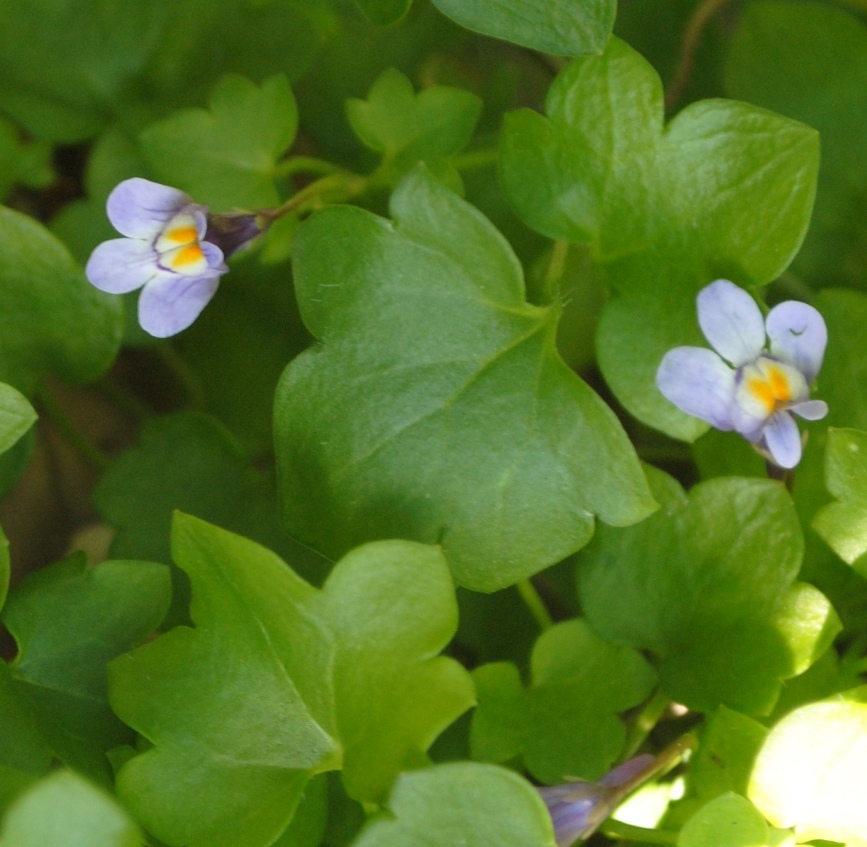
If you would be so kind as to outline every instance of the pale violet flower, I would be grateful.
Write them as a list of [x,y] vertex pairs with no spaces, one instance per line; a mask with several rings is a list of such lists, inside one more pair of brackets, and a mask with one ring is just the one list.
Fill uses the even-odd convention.
[[92,253],[85,269],[88,280],[99,289],[116,295],[142,288],[138,305],[139,323],[149,333],[157,337],[169,337],[188,327],[198,316],[216,292],[220,276],[229,270],[224,258],[247,243],[260,232],[255,215],[239,213],[209,216],[207,207],[196,203],[182,191],[141,178],[132,178],[118,184],[106,200],[109,221],[125,237],[101,243]]
[[633,788],[641,774],[648,771],[655,761],[654,756],[643,754],[623,763],[595,782],[576,780],[564,784],[537,788],[550,813],[558,847],[567,847],[577,840],[588,838],[610,815],[623,799],[625,791]]
[[826,416],[828,409],[826,402],[809,399],[810,389],[821,367],[827,340],[827,332],[823,317],[812,307],[799,301],[786,301],[774,307],[764,320],[756,303],[748,293],[728,280],[717,280],[700,291],[697,300],[698,322],[705,336],[716,352],[704,348],[677,347],[664,356],[656,375],[657,385],[664,396],[681,410],[705,421],[718,429],[736,431],[757,447],[768,459],[781,468],[789,469],[798,465],[802,452],[801,438],[793,413],[807,420],[817,420]]

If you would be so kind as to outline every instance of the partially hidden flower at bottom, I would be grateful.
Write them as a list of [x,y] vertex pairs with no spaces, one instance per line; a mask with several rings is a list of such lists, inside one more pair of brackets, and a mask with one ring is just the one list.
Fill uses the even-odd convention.
[[209,216],[208,207],[194,202],[191,197],[180,190],[141,178],[132,178],[118,184],[106,200],[109,221],[124,237],[104,242],[96,247],[86,265],[85,272],[90,282],[100,290],[115,294],[123,294],[141,288],[138,310],[140,324],[150,334],[160,338],[174,335],[192,324],[217,291],[220,276],[230,270],[224,262],[232,253],[248,244],[261,231],[256,214],[242,213]]
[[588,838],[611,814],[624,797],[624,786],[628,786],[655,762],[655,757],[645,754],[630,759],[618,766],[595,782],[578,780],[555,786],[537,788],[548,808],[553,824],[558,847],[567,847],[577,840]]
[[695,347],[679,347],[667,352],[657,370],[656,381],[660,392],[679,409],[724,431],[735,430],[753,444],[771,462],[784,470],[796,467],[802,456],[802,441],[793,413],[809,421],[824,418],[829,410],[825,402],[810,399],[810,389],[821,367],[827,341],[827,328],[817,309],[798,301],[786,301],[774,307],[764,320],[756,302],[747,292],[728,280],[717,280],[700,291],[697,298],[698,323],[714,351]]

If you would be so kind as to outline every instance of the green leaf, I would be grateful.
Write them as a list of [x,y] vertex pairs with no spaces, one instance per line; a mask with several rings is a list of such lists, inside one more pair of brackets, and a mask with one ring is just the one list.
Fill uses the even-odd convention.
[[368,19],[373,23],[383,26],[395,23],[405,16],[411,5],[412,0],[355,0]]
[[51,166],[51,146],[43,142],[34,142],[26,143],[21,140],[19,131],[14,125],[0,117],[0,202],[15,184],[22,183],[34,188],[43,188],[52,182],[54,178]]
[[36,724],[30,709],[20,696],[15,686],[9,666],[4,662],[0,662],[0,767],[35,775],[42,775],[48,771],[53,761],[53,753]]
[[434,5],[443,13],[467,29],[533,49],[561,55],[574,56],[600,52],[604,47],[613,27],[616,11],[615,0],[547,0],[543,4],[531,0],[433,0]]
[[15,802],[8,811],[0,831],[0,847],[46,847],[51,844],[66,847],[141,847],[144,843],[141,833],[122,808],[111,798],[74,773],[67,771],[59,771],[30,786]]
[[483,216],[419,169],[409,176],[391,198],[395,224],[357,208],[333,206],[304,223],[295,241],[296,289],[304,322],[321,343],[292,362],[281,379],[275,402],[275,436],[283,511],[288,530],[331,558],[370,538],[399,537],[441,544],[459,584],[491,592],[551,565],[585,544],[593,531],[593,514],[615,525],[637,522],[655,507],[631,445],[613,414],[563,363],[553,348],[558,309],[526,305],[520,265],[504,240]]
[[759,751],[768,734],[767,728],[749,717],[722,706],[709,716],[701,737],[700,747],[690,762],[688,777],[690,787],[695,794],[706,799],[712,799],[729,792],[746,795],[750,774]]
[[749,714],[767,714],[773,707],[783,680],[806,670],[830,644],[841,625],[825,597],[812,586],[795,582],[803,553],[802,533],[788,493],[776,483],[764,480],[721,478],[697,485],[687,497],[674,480],[655,470],[650,478],[663,509],[640,525],[623,530],[601,528],[595,541],[579,558],[578,580],[582,606],[590,624],[611,641],[651,651],[658,660],[661,686],[673,700],[706,712],[722,704]]
[[269,843],[286,828],[310,774],[342,766],[348,791],[362,800],[381,800],[398,772],[419,758],[438,733],[473,702],[468,674],[453,660],[435,656],[456,629],[456,609],[449,573],[439,551],[404,541],[378,542],[355,551],[338,563],[321,593],[302,580],[274,554],[245,539],[186,516],[176,516],[172,548],[176,562],[191,576],[193,628],[181,627],[116,661],[111,668],[111,699],[116,712],[156,746],[123,766],[118,777],[119,795],[154,834],[167,842],[191,845],[258,845]]
[[867,782],[867,703],[836,700],[811,704],[793,712],[773,728],[759,755],[751,780],[749,796],[770,822],[779,827],[794,827],[799,843],[820,839],[843,842],[849,847],[865,847],[867,840],[867,807],[864,803],[864,786]]
[[677,847],[762,847],[769,843],[770,832],[767,823],[760,812],[745,798],[730,792],[721,795],[704,806],[683,826],[676,842]]
[[797,251],[809,223],[818,164],[818,136],[811,128],[742,103],[713,99],[692,104],[664,126],[661,81],[644,59],[624,43],[613,37],[603,55],[574,61],[556,78],[547,96],[547,118],[526,109],[507,115],[502,139],[501,174],[506,193],[519,215],[533,228],[550,237],[588,244],[605,271],[614,296],[604,309],[597,334],[598,358],[604,377],[620,401],[637,418],[673,436],[693,441],[708,426],[678,411],[657,390],[654,376],[665,351],[681,344],[703,344],[695,314],[695,294],[716,277],[727,277],[745,286],[766,283],[780,274]]
[[860,20],[840,9],[818,3],[756,2],[747,6],[730,43],[725,71],[726,93],[807,123],[821,132],[822,152],[815,212],[804,245],[792,267],[812,282],[824,285],[846,284],[864,288],[862,266],[864,241],[867,231],[860,211],[867,199],[867,106],[861,93],[867,85],[867,28]]
[[837,501],[822,508],[813,519],[813,527],[843,560],[867,577],[867,469],[867,432],[851,429],[832,429],[828,432],[825,459],[826,486]]
[[418,161],[435,163],[461,150],[469,143],[482,110],[482,102],[476,95],[461,89],[444,86],[428,87],[416,95],[408,78],[394,68],[381,73],[370,89],[367,100],[351,99],[347,101],[347,117],[354,132],[369,147],[381,153],[390,170],[391,179],[394,184]]
[[532,776],[550,785],[572,777],[596,779],[608,771],[622,752],[627,734],[617,714],[640,704],[651,692],[656,676],[646,661],[632,648],[612,645],[594,633],[582,619],[557,624],[539,636],[531,660],[531,685],[524,691],[516,667],[510,663],[484,665],[473,672],[479,704],[472,719],[471,744],[474,759],[502,763],[520,754]]
[[[25,397],[9,385],[0,383],[0,453],[7,451],[29,430],[38,417],[35,411]],[[0,608],[2,608],[2,595],[0,595]]]
[[554,847],[551,823],[545,806],[538,794],[528,783],[513,772],[491,765],[468,763],[451,763],[405,774],[399,778],[389,802],[390,815],[373,818],[352,847],[452,847],[457,844],[467,847],[488,847],[493,844],[503,847]]
[[58,758],[98,779],[109,780],[105,751],[128,740],[129,733],[111,712],[108,704],[106,670],[107,663],[156,629],[168,608],[170,589],[168,568],[151,562],[111,561],[87,569],[84,555],[78,555],[29,575],[10,594],[1,619],[18,644],[18,654],[11,666],[12,685],[22,709],[26,711]]
[[60,242],[36,221],[16,211],[0,207],[0,313],[9,317],[0,340],[0,378],[26,393],[30,392],[41,377],[49,373],[68,381],[82,382],[94,379],[110,365],[117,353],[122,325],[121,307],[116,297],[99,292],[88,283],[80,269]]
[[140,143],[144,156],[157,179],[187,192],[199,202],[209,204],[219,210],[274,206],[280,200],[274,185],[276,163],[291,145],[297,129],[297,105],[285,76],[270,77],[259,86],[240,76],[228,75],[217,84],[210,96],[208,109],[186,109],[150,126],[140,134]]
[[0,528],[0,610],[2,610],[7,594],[10,576],[10,567],[9,544],[7,539],[1,527]]

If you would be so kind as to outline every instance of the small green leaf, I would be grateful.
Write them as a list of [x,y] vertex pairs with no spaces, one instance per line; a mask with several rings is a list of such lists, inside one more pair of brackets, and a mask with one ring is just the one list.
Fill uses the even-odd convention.
[[453,847],[458,844],[466,847],[555,847],[551,824],[547,810],[538,793],[524,780],[513,772],[491,765],[468,763],[453,763],[404,774],[399,778],[389,802],[390,815],[372,819],[351,847]]
[[578,578],[582,607],[591,625],[612,641],[651,651],[658,658],[661,687],[673,700],[707,712],[722,704],[749,714],[766,714],[773,708],[782,680],[804,671],[830,644],[841,625],[825,597],[811,586],[795,582],[804,550],[801,529],[788,494],[778,484],[764,480],[721,478],[697,485],[687,497],[674,480],[655,470],[651,476],[656,497],[665,505],[661,511],[636,527],[625,529],[600,528],[596,540],[580,557]]
[[677,840],[677,847],[763,847],[768,844],[770,834],[768,825],[760,812],[745,798],[730,792],[721,795],[704,806],[683,826]]
[[808,705],[794,711],[773,728],[759,755],[751,780],[749,796],[770,822],[779,827],[794,827],[799,843],[819,839],[843,842],[849,847],[865,847],[867,843],[867,806],[864,802],[864,787],[867,783],[867,703],[835,700]]
[[851,429],[832,429],[828,432],[825,459],[826,486],[837,501],[822,508],[814,518],[813,527],[844,561],[867,577],[867,561],[863,560],[867,552],[867,432]]
[[41,377],[49,373],[68,381],[81,382],[94,379],[112,363],[119,345],[122,325],[121,307],[116,297],[99,292],[88,283],[80,269],[60,242],[35,220],[13,210],[0,207],[0,314],[8,316],[0,341],[0,378],[26,393],[30,392]]
[[552,238],[589,244],[614,294],[604,309],[597,333],[598,360],[606,380],[623,405],[639,419],[673,436],[692,441],[708,427],[676,409],[657,390],[654,376],[665,351],[683,344],[703,344],[695,314],[695,294],[713,279],[726,276],[746,286],[768,282],[779,275],[796,253],[809,223],[818,166],[818,136],[811,128],[743,103],[714,99],[690,104],[665,127],[661,84],[652,66],[623,42],[613,37],[603,55],[573,61],[556,79],[547,95],[547,118],[527,109],[506,115],[501,152],[501,177],[509,200],[527,225]]
[[418,161],[436,163],[461,150],[469,143],[482,109],[482,101],[472,93],[461,89],[443,86],[427,88],[416,95],[408,78],[394,68],[382,73],[373,84],[367,100],[351,99],[347,101],[347,116],[354,132],[366,145],[382,154],[386,163],[391,165],[391,177],[394,184]]
[[67,847],[141,847],[144,843],[141,833],[122,808],[111,798],[74,773],[67,771],[60,771],[44,778],[27,789],[8,810],[0,830],[0,847],[47,847],[52,844]]
[[48,771],[53,761],[53,753],[36,724],[31,710],[21,697],[15,685],[8,665],[4,662],[0,662],[0,767],[9,768],[29,774],[42,775]]
[[456,607],[449,573],[438,550],[404,541],[380,542],[354,551],[336,565],[322,593],[303,581],[274,554],[245,539],[179,514],[172,533],[174,560],[189,574],[193,588],[192,617],[196,628],[181,627],[116,661],[111,667],[111,697],[116,713],[153,743],[154,748],[132,759],[119,771],[119,796],[160,839],[179,844],[241,847],[269,843],[286,828],[310,774],[343,766],[346,786],[358,799],[381,800],[399,771],[418,760],[439,732],[473,703],[468,674],[453,660],[435,656],[456,629]]
[[294,360],[283,374],[275,399],[275,436],[283,511],[288,531],[331,558],[370,538],[399,537],[442,545],[458,583],[477,590],[493,591],[549,566],[585,544],[593,531],[593,515],[618,526],[639,520],[655,508],[632,447],[610,409],[562,363],[553,346],[558,310],[527,305],[520,266],[503,238],[482,215],[420,169],[409,176],[391,198],[395,224],[357,208],[333,206],[304,223],[295,241],[295,283],[304,322],[321,343]]
[[479,705],[474,714],[471,735],[473,757],[482,761],[505,762],[520,753],[529,771],[540,781],[552,784],[573,777],[596,779],[609,770],[623,749],[627,734],[617,714],[638,705],[649,695],[656,677],[648,663],[633,649],[607,643],[579,619],[558,624],[542,634],[534,647],[531,662],[532,682],[525,692],[514,665],[503,663],[482,666],[474,671]]
[[13,687],[22,709],[29,715],[58,758],[98,779],[109,780],[105,751],[127,741],[129,734],[108,707],[106,669],[108,662],[155,630],[167,610],[171,591],[167,567],[155,563],[110,561],[89,569],[82,554],[31,574],[11,592],[1,618],[18,645],[18,654],[10,667]]
[[276,76],[265,80],[260,87],[239,75],[227,75],[213,88],[208,109],[186,109],[150,126],[139,135],[143,153],[157,179],[187,192],[199,202],[209,204],[219,210],[273,206],[279,199],[274,183],[276,162],[292,144],[297,128],[297,105],[285,76]]
[[412,0],[356,0],[358,5],[366,16],[372,23],[383,26],[395,23],[405,16],[411,5]]
[[433,0],[436,7],[463,27],[483,34],[515,43],[533,49],[560,55],[573,56],[602,52],[613,27],[616,11],[616,0],[547,0],[543,4],[530,0]]
[[[0,454],[12,447],[31,427],[38,417],[35,411],[25,397],[9,385],[0,383]],[[2,608],[2,595],[0,595],[0,608]]]

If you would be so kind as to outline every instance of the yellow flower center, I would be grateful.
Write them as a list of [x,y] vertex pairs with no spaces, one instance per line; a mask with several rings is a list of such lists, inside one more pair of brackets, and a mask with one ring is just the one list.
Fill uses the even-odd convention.
[[197,276],[208,270],[208,263],[199,241],[197,225],[194,215],[188,212],[180,212],[171,219],[157,239],[154,246],[160,257],[160,263],[165,267],[178,273],[189,276]]

